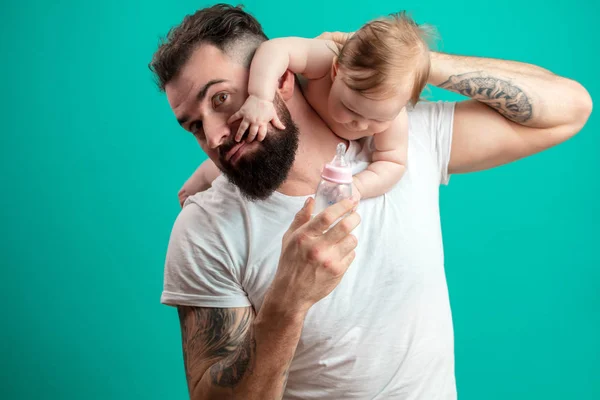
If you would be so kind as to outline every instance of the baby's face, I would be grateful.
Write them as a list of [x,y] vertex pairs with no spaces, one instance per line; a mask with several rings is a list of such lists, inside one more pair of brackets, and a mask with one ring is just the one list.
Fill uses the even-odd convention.
[[383,100],[376,100],[370,99],[351,89],[345,84],[341,78],[342,72],[339,70],[333,81],[329,96],[328,105],[331,116],[336,122],[341,124],[349,131],[357,133],[357,137],[368,136],[385,131],[391,124],[408,102],[412,93],[408,91],[405,93],[399,93],[393,97]]

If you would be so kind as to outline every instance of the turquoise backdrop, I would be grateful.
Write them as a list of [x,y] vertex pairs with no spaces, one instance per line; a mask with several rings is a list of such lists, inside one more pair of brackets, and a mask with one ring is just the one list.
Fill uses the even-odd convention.
[[[200,1],[60,1],[4,0],[0,6],[0,76],[2,80],[0,152],[1,313],[0,348],[0,399],[186,399],[186,392],[176,311],[159,304],[164,258],[170,230],[179,209],[176,194],[183,181],[205,157],[191,136],[178,127],[164,96],[156,89],[147,65],[160,38],[186,14],[211,3]],[[453,177],[449,186],[442,188],[441,204],[448,276],[456,335],[456,369],[460,400],[600,399],[600,279],[599,224],[600,122],[596,111],[580,134],[566,143],[541,154],[492,171]],[[314,36],[325,30],[353,30],[372,18],[405,8],[419,21],[438,26],[443,52],[529,61],[581,82],[599,102],[598,64],[600,3],[592,0],[534,0],[504,3],[463,0],[291,2],[248,0],[245,4],[272,37],[289,35]],[[453,95],[434,89],[433,99],[458,99]]]

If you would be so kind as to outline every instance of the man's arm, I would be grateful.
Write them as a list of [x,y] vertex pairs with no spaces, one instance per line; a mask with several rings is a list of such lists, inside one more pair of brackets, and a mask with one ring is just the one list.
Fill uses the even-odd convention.
[[443,54],[433,52],[431,56],[431,71],[429,83],[466,96],[472,99],[457,104],[455,110],[451,156],[448,169],[450,173],[462,173],[486,169],[505,164],[541,151],[565,141],[580,131],[587,121],[592,109],[592,101],[586,89],[575,81],[559,76],[539,67],[519,62]]
[[[354,259],[357,240],[351,233],[361,221],[354,210],[356,203],[349,200],[338,202],[312,218],[314,200],[309,198],[302,209],[298,212],[282,240],[282,249],[277,270],[259,312],[255,315],[252,307],[232,308],[207,308],[178,306],[180,319],[185,367],[191,400],[225,400],[229,399],[260,400],[281,399],[286,386],[287,372],[298,343],[306,314],[312,306],[330,293],[339,283],[347,269]],[[169,258],[173,260],[186,260],[175,252]]]
[[301,314],[294,315],[277,312],[267,307],[262,309],[260,314],[257,318],[252,307],[238,308],[205,308],[182,306],[178,307],[182,336],[182,343],[186,375],[191,399],[281,399],[285,387],[288,368],[298,343],[304,319]]

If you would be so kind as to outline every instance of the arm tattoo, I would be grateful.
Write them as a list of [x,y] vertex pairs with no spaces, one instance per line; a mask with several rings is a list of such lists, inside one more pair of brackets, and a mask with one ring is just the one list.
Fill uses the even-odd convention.
[[481,71],[450,76],[448,80],[439,85],[440,88],[447,89],[479,101],[486,104],[494,109],[508,119],[517,123],[526,123],[532,116],[532,103],[524,91],[508,81],[484,75]]
[[254,356],[256,345],[251,328],[253,317],[253,311],[251,307],[243,309],[211,308],[182,307],[178,308],[181,326],[184,362],[190,393],[200,380],[205,370],[209,366],[212,383],[225,388],[233,388],[240,382],[245,375],[252,373],[252,360]]

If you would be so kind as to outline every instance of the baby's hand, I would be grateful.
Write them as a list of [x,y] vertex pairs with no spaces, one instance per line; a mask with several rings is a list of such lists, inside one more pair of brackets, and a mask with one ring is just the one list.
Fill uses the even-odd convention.
[[239,142],[242,138],[246,130],[249,128],[249,133],[246,142],[252,142],[256,137],[260,142],[264,139],[267,133],[267,126],[270,121],[277,129],[285,129],[285,127],[279,119],[276,112],[273,102],[264,100],[252,95],[250,95],[238,112],[232,115],[228,121],[228,125],[237,120],[243,118],[235,137],[235,141]]
[[361,200],[361,194],[354,182],[357,179],[355,178],[353,179],[352,188],[352,199],[358,202]]

